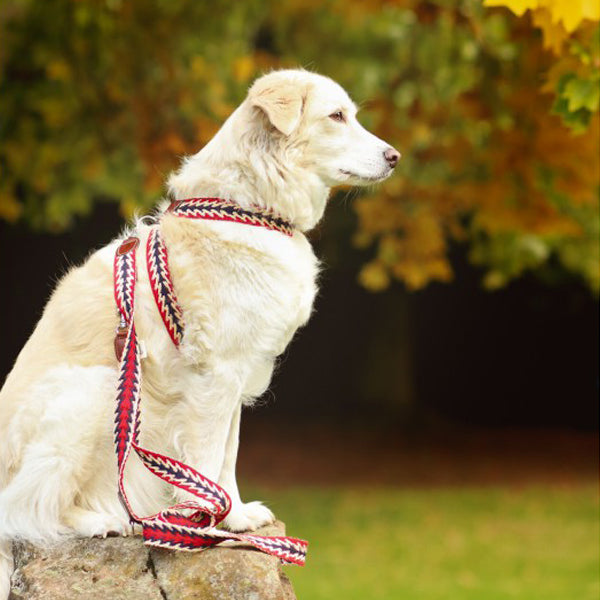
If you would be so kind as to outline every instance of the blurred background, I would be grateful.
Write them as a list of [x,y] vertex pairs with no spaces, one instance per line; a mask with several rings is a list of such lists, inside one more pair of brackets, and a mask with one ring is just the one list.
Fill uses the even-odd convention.
[[307,567],[287,569],[300,599],[598,599],[598,295],[600,287],[599,147],[600,55],[599,5],[578,0],[566,4],[543,0],[307,0],[198,2],[193,0],[4,0],[0,6],[0,133],[0,245],[3,288],[0,376],[6,376],[61,274],[116,235],[127,218],[150,209],[161,197],[165,178],[184,156],[201,148],[240,101],[255,76],[275,67],[306,67],[337,79],[361,106],[360,121],[404,154],[394,176],[378,188],[336,191],[324,221],[310,236],[324,268],[314,315],[283,356],[269,392],[255,409],[246,411],[239,464],[243,495],[265,500],[288,525],[288,533],[311,540]]

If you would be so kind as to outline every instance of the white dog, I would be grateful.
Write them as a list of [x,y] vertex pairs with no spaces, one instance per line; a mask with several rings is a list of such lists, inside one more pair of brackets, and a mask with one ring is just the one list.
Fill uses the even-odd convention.
[[[141,440],[146,447],[182,460],[219,484],[231,495],[232,510],[223,524],[232,531],[252,530],[273,520],[272,512],[259,502],[242,503],[236,486],[235,469],[241,408],[267,390],[276,359],[310,315],[315,294],[318,263],[304,234],[322,218],[331,187],[342,184],[366,185],[389,177],[400,153],[361,127],[356,118],[357,109],[340,85],[325,77],[302,70],[275,71],[256,80],[245,100],[201,152],[188,158],[168,182],[171,198],[212,197],[230,199],[247,210],[268,209],[293,225],[293,235],[232,222],[180,219],[159,209],[155,218],[138,221],[134,228],[143,249],[151,224],[157,222],[168,249],[172,278],[186,324],[181,347],[173,346],[154,303],[144,260],[138,259],[138,283],[136,289],[136,329],[148,353],[143,363]],[[47,545],[68,536],[92,536],[127,531],[129,518],[118,499],[113,427],[117,365],[112,342],[118,320],[113,293],[113,256],[123,237],[93,253],[82,266],[72,269],[57,286],[37,326],[19,356],[0,393],[0,599],[7,595],[12,567],[11,540],[20,539]],[[134,462],[127,473],[129,498],[140,514],[151,514],[187,497],[186,492],[167,486]]]

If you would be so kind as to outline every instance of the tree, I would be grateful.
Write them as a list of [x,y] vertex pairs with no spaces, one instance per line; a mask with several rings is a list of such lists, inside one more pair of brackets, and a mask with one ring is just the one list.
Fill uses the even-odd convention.
[[[0,64],[4,91],[0,96],[2,114],[0,156],[0,217],[12,222],[21,219],[36,228],[60,230],[69,226],[74,215],[87,214],[95,202],[118,201],[125,216],[154,204],[162,192],[162,182],[181,155],[197,151],[241,99],[252,79],[266,68],[303,65],[334,77],[363,105],[363,122],[403,152],[397,176],[356,200],[357,226],[354,241],[370,258],[361,270],[360,281],[371,290],[383,289],[395,278],[415,290],[433,280],[450,281],[453,272],[446,253],[451,242],[468,242],[472,261],[488,268],[483,283],[493,289],[530,269],[543,274],[574,273],[596,291],[600,288],[599,237],[599,121],[596,95],[600,58],[597,23],[562,20],[564,32],[557,61],[558,36],[542,16],[517,18],[505,10],[484,8],[478,0],[327,1],[241,2],[218,0],[210,4],[191,1],[56,0],[52,3],[6,0],[0,16],[4,49]],[[535,28],[544,27],[544,39]]]
[[547,74],[546,90],[554,90],[556,95],[553,110],[562,116],[565,123],[576,131],[585,131],[594,113],[597,113],[600,105],[600,31],[596,23],[600,20],[600,4],[583,0],[561,3],[548,0],[485,0],[484,4],[488,6],[508,6],[516,15],[521,16],[527,11],[531,13],[532,23],[542,31],[544,47],[550,50],[556,57],[552,66]]

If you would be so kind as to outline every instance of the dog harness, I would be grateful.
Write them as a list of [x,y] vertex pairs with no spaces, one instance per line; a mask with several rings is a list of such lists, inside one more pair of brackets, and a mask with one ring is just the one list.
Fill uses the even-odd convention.
[[[132,522],[141,525],[143,538],[146,545],[185,551],[199,551],[219,544],[240,542],[277,557],[284,563],[304,565],[307,547],[307,541],[285,536],[264,536],[249,534],[239,534],[217,529],[217,525],[223,521],[231,509],[231,499],[225,490],[193,468],[177,460],[141,447],[139,443],[141,417],[140,398],[142,372],[140,346],[137,341],[134,316],[136,277],[136,251],[139,245],[139,238],[132,236],[123,241],[117,249],[114,261],[114,292],[120,320],[115,341],[115,349],[119,363],[119,373],[114,432],[118,467],[118,481],[119,497]],[[159,226],[155,224],[150,231],[146,246],[146,260],[151,287],[161,318],[175,347],[181,345],[184,329],[183,313],[177,301],[169,270],[167,249],[161,236]],[[177,504],[150,516],[139,516],[130,505],[125,488],[125,466],[133,449],[146,468],[161,479],[193,495],[196,499]],[[292,236],[293,230],[288,222],[266,211],[259,210],[249,211],[242,209],[233,202],[216,198],[194,198],[172,202],[166,212],[173,215],[190,218],[228,221],[263,227]]]

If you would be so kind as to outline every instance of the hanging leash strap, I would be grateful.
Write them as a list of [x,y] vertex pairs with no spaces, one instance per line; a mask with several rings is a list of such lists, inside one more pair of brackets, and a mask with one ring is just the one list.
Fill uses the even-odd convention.
[[[280,559],[284,563],[301,565],[305,563],[307,541],[285,536],[265,536],[232,533],[217,528],[231,510],[231,500],[225,490],[191,467],[177,460],[141,447],[139,441],[141,416],[140,405],[141,377],[140,350],[136,334],[134,317],[136,277],[136,251],[139,245],[138,237],[129,237],[117,248],[114,261],[114,294],[120,317],[115,344],[115,349],[120,359],[114,433],[118,467],[118,482],[119,496],[132,521],[141,525],[144,542],[148,545],[178,550],[197,551],[227,542],[241,542]],[[140,516],[135,512],[128,499],[125,487],[125,467],[133,449],[148,470],[166,482],[192,494],[196,499],[177,504],[150,516]],[[179,346],[183,333],[182,313],[176,299],[169,271],[166,247],[160,235],[159,228],[155,226],[151,231],[146,248],[146,257],[151,285],[158,309],[174,344]]]
[[146,253],[146,265],[155,302],[167,331],[174,345],[178,348],[183,338],[184,324],[182,311],[177,301],[168,264],[168,255],[166,246],[161,236],[159,228],[155,226],[151,230],[147,240]]

